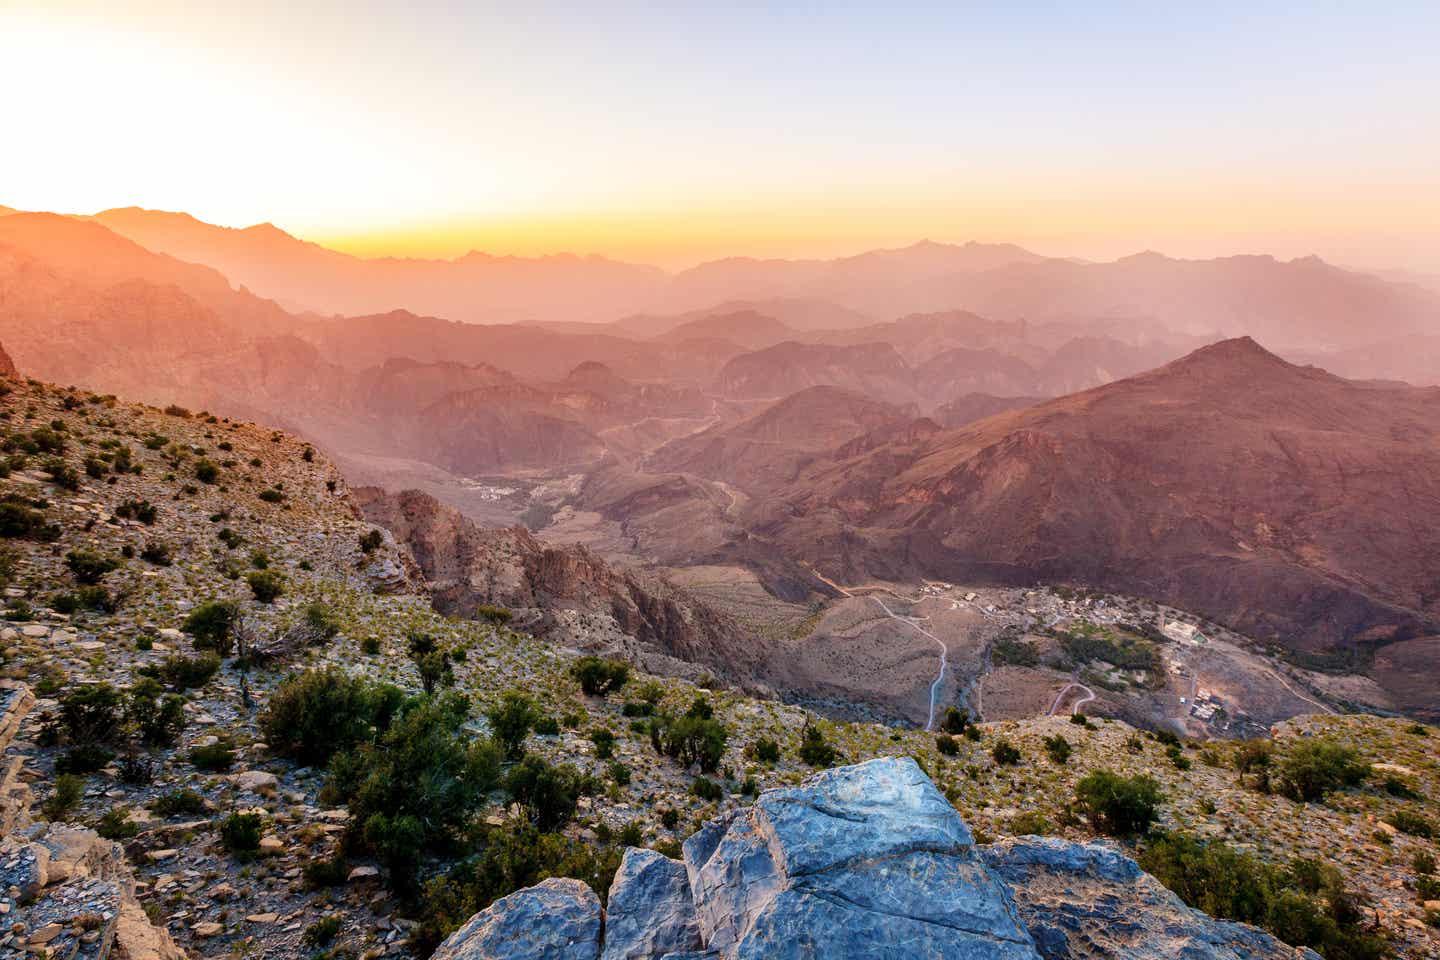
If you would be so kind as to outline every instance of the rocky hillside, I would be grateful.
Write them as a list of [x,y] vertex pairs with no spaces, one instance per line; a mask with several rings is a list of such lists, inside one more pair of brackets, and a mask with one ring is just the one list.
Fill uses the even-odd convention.
[[[1364,671],[1376,650],[1435,681],[1434,636],[1440,632],[1440,596],[1434,593],[1432,572],[1440,560],[1440,485],[1440,390],[1354,382],[1287,363],[1247,338],[1218,343],[1139,376],[934,435],[920,445],[906,442],[875,448],[861,457],[813,462],[789,488],[758,500],[746,526],[842,582],[926,576],[960,582],[1072,582],[1149,597],[1206,615],[1249,636],[1280,643],[1319,663],[1339,663]],[[1404,670],[1382,666],[1375,671],[1400,710],[1435,716],[1436,700],[1394,681]]]
[[[1042,865],[1017,853],[1053,842],[997,838],[1041,834],[1075,843],[1116,832],[1130,853],[1191,903],[1203,900],[1176,869],[1182,837],[1205,844],[1230,889],[1236,864],[1312,926],[1285,926],[1230,899],[1205,903],[1216,913],[1253,920],[1330,951],[1378,937],[1400,958],[1436,955],[1435,825],[1440,819],[1440,739],[1432,728],[1368,717],[1310,717],[1279,726],[1268,749],[1233,743],[1165,743],[1113,721],[1074,723],[1066,717],[975,726],[947,717],[954,736],[872,724],[835,723],[792,706],[578,655],[498,620],[449,617],[433,608],[408,551],[368,520],[323,454],[273,429],[179,409],[163,410],[69,389],[11,379],[0,402],[0,569],[5,599],[0,631],[5,676],[34,690],[36,705],[14,733],[11,783],[30,785],[37,834],[83,827],[121,846],[144,914],[190,956],[420,956],[497,900],[548,878],[581,880],[604,902],[630,847],[697,862],[717,819],[731,834],[771,816],[754,799],[765,790],[794,787],[824,767],[882,757],[914,757],[938,792],[989,851],[979,850],[1041,956],[1129,956],[1072,939],[1069,955],[1047,947],[1022,888],[1084,905],[1114,892],[1120,908],[1152,903],[1199,922],[1121,864],[1075,879],[1015,880]],[[1154,831],[1128,830],[1085,784],[1108,772],[1148,794]],[[42,925],[8,932],[78,943],[106,923],[78,905]],[[934,853],[971,858],[953,844]]]
[[354,498],[367,519],[390,530],[415,558],[436,610],[466,618],[482,605],[500,606],[516,616],[513,626],[554,643],[588,652],[622,656],[653,672],[698,678],[707,671],[741,684],[752,682],[766,651],[760,639],[747,634],[738,624],[658,577],[613,568],[581,545],[554,547],[539,541],[523,527],[484,529],[423,492],[411,490],[393,494],[371,487],[355,489]]

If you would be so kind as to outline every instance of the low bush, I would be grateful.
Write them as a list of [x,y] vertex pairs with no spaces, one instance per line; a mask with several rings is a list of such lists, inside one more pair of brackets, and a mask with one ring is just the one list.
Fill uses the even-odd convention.
[[1354,748],[1329,739],[1306,738],[1290,746],[1278,760],[1272,780],[1282,794],[1298,801],[1319,801],[1330,792],[1358,785],[1369,775],[1370,766],[1362,761]]
[[1217,840],[1203,841],[1178,832],[1154,836],[1138,857],[1141,866],[1192,906],[1219,918],[1244,922],[1267,929],[1287,944],[1312,947],[1328,960],[1376,960],[1390,953],[1384,941],[1368,929],[1367,917],[1344,887],[1343,879],[1335,868],[1312,860],[1296,859],[1287,867],[1269,863]]
[[224,656],[228,656],[233,647],[232,631],[239,614],[239,607],[234,601],[208,601],[194,608],[182,623],[181,630],[192,637],[192,642],[197,649],[215,651]]
[[77,583],[84,585],[96,585],[108,574],[119,567],[120,561],[115,558],[90,550],[80,549],[69,551],[66,555],[66,563]]
[[379,733],[387,729],[404,698],[403,692],[396,687],[349,674],[335,667],[290,676],[277,687],[259,718],[261,727],[272,750],[305,765],[323,766],[337,753],[370,741]]
[[1158,809],[1165,798],[1158,784],[1152,777],[1142,775],[1126,778],[1105,768],[1088,773],[1076,786],[1077,805],[1095,829],[1113,836],[1127,836],[1146,832],[1158,817]]
[[595,791],[596,784],[571,765],[565,764],[553,765],[536,756],[528,756],[512,768],[505,779],[505,787],[511,802],[519,805],[525,810],[528,821],[542,831],[553,831],[565,825],[573,817],[580,797]]
[[259,850],[263,829],[263,820],[259,814],[234,812],[220,822],[217,827],[224,849],[241,861],[253,858]]
[[629,665],[621,661],[609,660],[591,656],[578,658],[571,666],[570,673],[579,683],[583,692],[590,696],[602,696],[623,686],[629,679]]
[[250,571],[245,578],[255,600],[263,604],[268,604],[272,603],[285,592],[285,580],[278,572],[267,569]]
[[354,829],[351,836],[385,864],[398,886],[409,887],[424,849],[451,839],[500,781],[501,749],[489,739],[478,739],[461,730],[470,712],[466,698],[454,692],[437,697],[418,697],[406,702],[380,735],[333,757],[325,790],[327,800],[348,803]]
[[677,760],[685,768],[698,765],[702,772],[709,773],[717,769],[728,741],[729,732],[723,724],[713,718],[713,710],[703,697],[697,696],[687,712],[679,717],[662,711],[649,723],[649,733],[652,745],[658,753]]

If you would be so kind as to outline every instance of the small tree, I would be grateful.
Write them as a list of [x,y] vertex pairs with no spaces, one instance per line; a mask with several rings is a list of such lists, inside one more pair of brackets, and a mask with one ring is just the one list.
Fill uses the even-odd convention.
[[968,709],[951,706],[945,709],[940,725],[943,732],[953,735],[962,735],[970,721]]
[[116,569],[121,563],[116,559],[93,551],[81,549],[69,551],[66,556],[66,563],[77,583],[84,585],[98,585],[106,574]]
[[827,741],[819,727],[811,723],[808,718],[802,732],[802,742],[798,752],[801,760],[814,767],[827,768],[834,764],[838,756],[838,751]]
[[518,759],[524,754],[524,742],[539,717],[539,713],[531,700],[517,691],[508,691],[499,703],[491,707],[486,716],[493,735],[508,759]]
[[246,575],[246,580],[255,599],[260,603],[269,604],[284,593],[285,585],[283,577],[273,570],[266,569],[252,571]]
[[1073,752],[1073,747],[1063,735],[1057,734],[1056,735],[1044,737],[1044,746],[1047,754],[1054,764],[1065,765]]
[[573,817],[579,797],[592,791],[593,785],[572,765],[552,765],[537,756],[527,756],[511,770],[506,778],[505,785],[512,801],[524,807],[530,822],[543,831],[552,831],[564,825]]
[[1142,775],[1125,778],[1105,768],[1089,774],[1076,785],[1077,805],[1096,829],[1113,836],[1127,836],[1145,832],[1158,819],[1158,808],[1165,798],[1158,784],[1152,777]]
[[195,608],[187,617],[182,626],[182,630],[193,638],[194,646],[198,649],[215,651],[227,657],[233,648],[231,632],[238,614],[238,606],[232,601],[209,601]]
[[585,694],[591,696],[602,696],[623,686],[629,679],[629,666],[622,661],[603,659],[593,656],[584,656],[575,661],[570,670],[572,676],[576,678]]
[[1004,766],[1017,765],[1022,758],[1020,751],[1007,740],[1002,738],[995,743],[991,752],[993,760],[998,764]]
[[359,545],[363,553],[368,554],[379,548],[383,544],[384,538],[382,532],[378,529],[373,528],[359,537]]

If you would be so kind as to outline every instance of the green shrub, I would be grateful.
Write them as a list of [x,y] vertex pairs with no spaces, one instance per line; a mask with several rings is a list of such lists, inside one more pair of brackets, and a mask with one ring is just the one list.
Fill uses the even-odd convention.
[[150,809],[159,816],[168,818],[180,815],[194,815],[206,812],[208,806],[203,796],[194,790],[187,788],[182,788],[158,796],[150,803]]
[[325,946],[334,940],[341,928],[341,918],[337,915],[330,915],[321,918],[308,926],[302,934],[302,943],[311,949]]
[[717,783],[702,775],[697,777],[691,784],[691,793],[697,797],[708,802],[717,802],[725,795],[722,787]]
[[605,727],[598,727],[590,731],[589,738],[595,746],[595,755],[597,759],[604,760],[611,759],[614,755],[614,748],[616,740],[614,732]]
[[363,553],[368,554],[379,548],[383,544],[384,540],[382,532],[378,529],[372,529],[359,536],[359,545]]
[[1356,749],[1332,740],[1317,738],[1306,738],[1292,745],[1279,760],[1274,778],[1281,793],[1297,801],[1319,801],[1329,792],[1358,785],[1369,775],[1369,765],[1361,760]]
[[162,541],[150,540],[140,550],[140,558],[151,565],[169,567],[172,562],[172,554],[169,546]]
[[959,743],[955,738],[949,734],[942,733],[935,738],[936,749],[943,755],[948,756],[956,756],[959,752]]
[[570,673],[579,683],[583,692],[591,696],[602,696],[623,686],[629,679],[629,665],[623,662],[591,656],[578,658],[571,666]]
[[234,601],[208,601],[193,609],[182,624],[182,631],[191,636],[195,647],[202,650],[213,650],[227,657],[233,648],[232,631],[239,614],[239,607]]
[[234,812],[218,823],[218,831],[225,850],[242,861],[250,859],[259,851],[263,830],[263,820],[259,814]]
[[61,700],[59,717],[67,742],[76,745],[102,744],[114,742],[120,734],[120,713],[122,702],[120,693],[109,683],[84,684],[73,689]]
[[58,539],[61,533],[61,529],[58,524],[48,522],[42,510],[16,499],[11,495],[0,501],[0,538],[28,539],[40,542],[52,542]]
[[833,765],[839,757],[838,751],[826,739],[822,730],[817,726],[808,722],[802,732],[802,741],[798,753],[802,761],[816,768],[827,768]]
[[221,772],[231,769],[235,760],[235,752],[231,743],[222,738],[213,743],[192,748],[189,753],[189,760],[197,769],[208,772]]
[[176,694],[165,694],[160,683],[154,679],[146,677],[139,680],[131,686],[126,695],[126,718],[135,728],[142,742],[150,746],[161,746],[173,744],[186,724],[184,712],[185,698]]
[[756,760],[765,763],[773,763],[778,762],[780,755],[780,746],[775,740],[763,737],[756,740],[754,744],[754,756]]
[[117,805],[106,812],[95,825],[96,832],[103,838],[114,841],[122,841],[136,836],[139,831],[139,826],[129,818],[129,808],[122,805]]
[[336,752],[351,749],[374,738],[378,731],[385,731],[403,700],[403,692],[391,685],[377,683],[333,667],[290,676],[277,687],[259,718],[261,728],[271,749],[304,765],[324,766]]
[[285,592],[285,582],[283,577],[274,570],[252,570],[245,578],[255,600],[266,605],[272,603]]
[[121,561],[90,550],[80,549],[69,551],[66,555],[66,563],[77,583],[84,585],[94,585],[100,583],[104,576],[119,567]]
[[319,646],[332,640],[339,634],[341,627],[340,617],[327,605],[318,601],[313,601],[304,607],[299,624],[294,629],[296,638],[305,646]]
[[943,732],[953,735],[962,735],[970,722],[968,709],[951,706],[946,708],[942,716],[940,727]]
[[991,753],[993,759],[998,765],[1006,766],[1018,764],[1022,758],[1020,751],[1007,740],[1002,738],[997,741],[992,748]]
[[454,692],[438,697],[421,697],[408,700],[379,737],[334,756],[325,790],[326,799],[348,803],[352,821],[360,830],[359,841],[386,864],[397,884],[409,884],[424,849],[451,839],[499,782],[501,750],[489,740],[476,738],[462,729],[470,711],[464,697]]
[[195,463],[194,475],[197,480],[208,485],[216,483],[219,479],[220,469],[216,464],[206,459],[200,459]]
[[1106,769],[1099,769],[1089,774],[1076,785],[1077,805],[1095,829],[1113,836],[1127,836],[1145,832],[1158,819],[1158,809],[1164,798],[1158,783],[1151,777],[1142,775],[1126,778]]
[[42,804],[42,812],[45,818],[51,821],[65,821],[79,804],[83,796],[84,782],[80,777],[72,774],[61,774],[56,777],[51,793]]
[[533,731],[536,735],[547,736],[558,736],[561,731],[561,724],[553,716],[547,715],[542,715],[536,719],[533,727]]
[[1436,828],[1433,822],[1415,810],[1402,807],[1385,818],[1386,822],[1401,832],[1413,836],[1426,839],[1433,839],[1436,835]]
[[1044,748],[1051,761],[1059,765],[1066,764],[1073,752],[1073,747],[1064,736],[1057,734],[1056,735],[1044,737]]
[[1369,921],[1344,888],[1343,879],[1335,868],[1312,860],[1295,859],[1287,869],[1234,849],[1220,840],[1202,841],[1184,834],[1172,833],[1153,837],[1138,857],[1141,866],[1193,907],[1220,918],[1261,926],[1289,945],[1311,947],[1329,960],[1372,960],[1389,955],[1385,943],[1365,928]]
[[173,688],[181,691],[193,688],[202,687],[210,681],[218,671],[221,663],[219,656],[214,653],[207,652],[194,656],[189,656],[178,654],[167,656],[154,670],[155,675]]
[[594,784],[570,764],[552,765],[534,755],[526,757],[513,767],[505,779],[505,786],[511,802],[518,804],[526,811],[527,819],[541,831],[551,831],[562,827],[573,817],[580,796],[593,792]]
[[1037,836],[1049,835],[1052,831],[1052,826],[1047,818],[1037,811],[1025,811],[1012,818],[1009,825],[1010,831],[1013,835],[1020,836],[1032,835]]
[[513,613],[508,609],[494,605],[483,604],[476,607],[476,619],[490,623],[497,626],[502,626],[509,623],[513,617]]
[[342,852],[337,851],[332,857],[310,859],[304,866],[302,872],[307,888],[314,889],[341,886],[347,882],[350,869],[349,862]]
[[115,508],[115,515],[120,518],[136,520],[148,526],[154,524],[158,515],[158,509],[147,500],[137,500],[131,499],[123,502]]
[[530,699],[517,691],[507,691],[500,702],[489,709],[486,716],[492,734],[503,750],[508,759],[518,759],[524,752],[524,741],[539,718],[538,710]]
[[448,874],[427,884],[420,900],[424,904],[421,924],[411,938],[418,956],[427,955],[439,941],[496,899],[548,877],[570,877],[585,880],[601,897],[607,893],[623,852],[614,846],[598,846],[557,833],[544,833],[526,821],[512,821],[486,828],[477,835],[476,854],[457,863]]
[[713,710],[703,698],[698,696],[687,713],[678,717],[665,712],[659,713],[649,725],[649,733],[652,745],[659,754],[676,759],[686,768],[698,764],[702,772],[708,773],[716,770],[723,755],[729,734],[724,725],[713,718]]

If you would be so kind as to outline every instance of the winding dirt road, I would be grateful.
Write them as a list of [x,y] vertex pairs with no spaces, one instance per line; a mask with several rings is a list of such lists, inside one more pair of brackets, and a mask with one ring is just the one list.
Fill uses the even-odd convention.
[[1067,693],[1073,689],[1077,689],[1085,691],[1085,696],[1074,703],[1071,710],[1072,714],[1079,712],[1079,708],[1084,704],[1095,700],[1096,696],[1090,688],[1077,682],[1071,682],[1060,691],[1046,716],[1054,716],[1062,703]]

